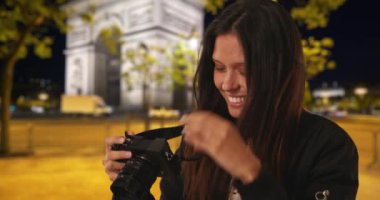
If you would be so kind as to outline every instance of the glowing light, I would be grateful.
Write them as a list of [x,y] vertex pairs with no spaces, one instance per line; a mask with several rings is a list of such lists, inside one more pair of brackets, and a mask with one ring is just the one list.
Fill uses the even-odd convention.
[[45,93],[46,92],[41,92],[40,94],[39,92],[38,99],[44,101],[45,101],[49,99],[49,94]]
[[365,96],[368,92],[368,89],[364,87],[358,87],[354,89],[354,94],[361,97]]

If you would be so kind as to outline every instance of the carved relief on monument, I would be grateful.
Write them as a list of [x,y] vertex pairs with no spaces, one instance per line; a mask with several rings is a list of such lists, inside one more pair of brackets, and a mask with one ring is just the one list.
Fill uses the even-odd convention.
[[189,33],[192,29],[193,25],[187,21],[177,17],[175,14],[167,10],[165,10],[163,14],[163,20],[166,24],[166,25],[170,27],[170,26],[182,31]]
[[76,27],[74,30],[70,31],[67,35],[67,46],[76,46],[85,44],[89,42],[91,38],[90,37],[90,32],[88,27]]
[[71,79],[70,80],[70,86],[73,92],[74,90],[78,96],[79,95],[82,94],[83,78],[83,65],[81,59],[77,58],[75,59],[74,59],[72,67],[74,67],[73,68],[70,74]]
[[174,29],[175,32],[188,33],[190,33],[194,26],[194,22],[191,21],[193,21],[192,16],[185,15],[187,14],[178,8],[171,6],[170,5],[166,3],[162,11],[162,21],[164,26],[170,29]]
[[129,23],[129,29],[133,29],[138,27],[143,26],[149,25],[154,23],[154,18],[153,14],[154,8],[152,2],[144,4],[129,8],[126,12],[126,19]]

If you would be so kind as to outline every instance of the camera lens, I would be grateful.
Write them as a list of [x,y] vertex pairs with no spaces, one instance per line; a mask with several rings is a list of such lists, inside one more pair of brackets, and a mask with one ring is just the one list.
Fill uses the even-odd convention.
[[160,167],[158,162],[152,159],[152,155],[135,153],[131,159],[127,160],[125,166],[120,172],[118,176],[111,186],[111,189],[113,193],[113,200],[154,200],[153,196],[150,193],[150,188],[155,181],[160,171]]

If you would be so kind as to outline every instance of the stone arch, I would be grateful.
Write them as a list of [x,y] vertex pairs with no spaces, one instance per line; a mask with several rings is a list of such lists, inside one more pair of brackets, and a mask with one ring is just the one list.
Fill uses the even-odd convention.
[[107,12],[102,15],[98,17],[97,22],[93,29],[92,36],[92,41],[96,41],[96,40],[99,36],[102,30],[112,26],[117,27],[120,29],[122,34],[126,33],[125,32],[126,25],[121,14],[117,13],[109,13]]

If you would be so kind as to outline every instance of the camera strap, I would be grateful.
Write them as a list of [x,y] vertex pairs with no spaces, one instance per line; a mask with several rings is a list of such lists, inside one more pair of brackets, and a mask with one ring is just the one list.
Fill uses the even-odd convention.
[[[163,128],[155,129],[142,132],[136,135],[142,136],[144,138],[149,139],[162,138],[166,140],[168,140],[179,136],[182,135],[182,131],[184,127],[185,126],[174,126],[176,127]],[[199,160],[202,156],[201,154],[197,154],[193,156],[189,157],[185,157],[184,155],[184,151],[185,147],[183,142],[181,142],[181,144],[179,148],[176,153],[176,154],[181,161],[194,161]]]
[[174,126],[176,127],[162,128],[149,130],[139,133],[138,135],[143,137],[147,139],[149,139],[162,138],[167,140],[170,139],[180,136],[183,128],[183,126]]

